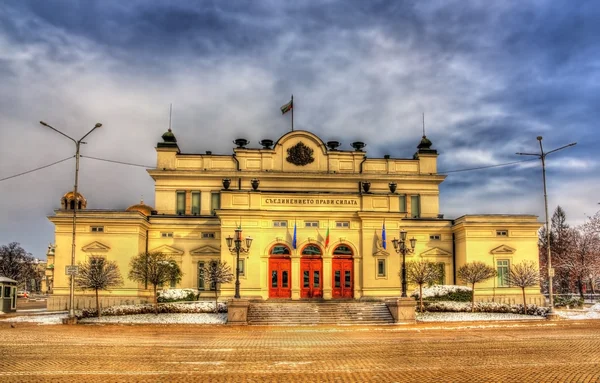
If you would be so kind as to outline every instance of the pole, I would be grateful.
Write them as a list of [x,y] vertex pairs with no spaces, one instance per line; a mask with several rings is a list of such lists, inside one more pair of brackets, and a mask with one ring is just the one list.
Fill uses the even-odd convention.
[[236,239],[235,244],[236,242],[236,251],[237,255],[236,260],[236,276],[235,289],[235,293],[234,298],[239,299],[240,299],[240,285],[239,276],[240,272],[239,267],[239,260],[240,252],[241,240]]
[[292,116],[291,117],[291,130],[293,133],[294,129],[294,108],[293,99],[293,95],[291,95]]
[[550,316],[554,316],[553,282],[551,259],[550,227],[548,213],[547,189],[546,184],[545,163],[545,159],[548,154],[576,145],[576,142],[554,149],[548,152],[543,152],[542,136],[536,136],[539,142],[541,154],[533,153],[515,153],[519,155],[524,155],[535,156],[541,159],[542,165],[543,185],[544,193],[545,218],[547,249],[548,277],[549,288],[548,286],[549,298],[549,306],[550,304],[548,315]]
[[[78,175],[79,169],[80,149],[80,145],[81,141],[76,141],[76,169],[75,173],[74,194],[73,199],[74,197],[73,219],[72,238],[71,266],[75,265],[76,238],[76,220],[78,205],[78,200],[77,196],[78,190]],[[74,279],[75,275],[71,273],[70,277],[69,318],[75,318],[74,309]]]
[[407,291],[406,271],[405,257],[406,253],[406,247],[404,243],[402,243],[402,253],[403,257],[402,262],[402,292],[401,297],[405,298],[406,296],[407,298],[406,289]]
[[554,313],[553,285],[553,279],[551,261],[550,231],[549,218],[548,212],[547,189],[546,185],[545,164],[545,159],[546,155],[543,150],[541,136],[539,136],[538,139],[540,145],[541,153],[542,153],[540,157],[542,162],[543,185],[544,191],[545,214],[546,226],[547,256],[548,279],[549,285],[549,306],[550,304],[549,315]]

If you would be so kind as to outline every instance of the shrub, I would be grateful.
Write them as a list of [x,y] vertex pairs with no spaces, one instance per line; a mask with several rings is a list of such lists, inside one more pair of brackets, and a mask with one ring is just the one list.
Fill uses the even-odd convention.
[[193,289],[165,289],[158,292],[158,299],[157,297],[159,303],[171,302],[184,301],[196,301],[198,297],[197,292]]
[[[474,306],[474,312],[495,313],[504,313],[523,314],[523,305],[519,304],[511,305],[502,303],[490,302],[476,302]],[[471,312],[471,305],[467,302],[458,302],[436,301],[434,302],[426,302],[425,306],[425,310],[429,312]],[[546,316],[549,308],[532,304],[527,306],[527,314],[529,315]]]
[[[214,302],[210,302],[181,303],[166,303],[158,305],[158,313],[214,313],[215,309]],[[155,310],[154,306],[150,304],[143,304],[139,305],[128,305],[114,306],[103,308],[101,312],[103,316],[118,316],[144,314],[154,314]],[[97,316],[97,312],[95,308],[86,308],[77,313],[79,319]],[[218,308],[218,312],[224,313],[227,312],[227,305],[224,303],[219,303]]]
[[[434,285],[430,287],[423,288],[423,299],[426,301],[443,301],[466,302],[470,302],[472,298],[472,289],[466,286],[448,285]],[[419,299],[419,291],[415,290],[411,295],[411,297],[415,297],[415,299]]]
[[578,308],[583,306],[584,300],[583,298],[578,297],[564,296],[556,295],[554,298],[554,306],[557,307],[563,307]]

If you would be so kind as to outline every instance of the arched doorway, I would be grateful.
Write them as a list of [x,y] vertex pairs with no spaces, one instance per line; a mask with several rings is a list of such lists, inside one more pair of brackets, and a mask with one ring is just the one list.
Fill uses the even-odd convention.
[[333,251],[332,270],[332,298],[353,298],[353,251],[349,246],[342,244],[336,247]]
[[300,264],[301,280],[301,298],[321,298],[323,295],[323,290],[322,283],[323,285],[322,271],[323,267],[322,262],[322,252],[319,246],[311,244],[309,244],[302,249],[302,256]]
[[291,298],[291,269],[290,248],[282,244],[276,244],[270,249],[269,268],[269,298]]

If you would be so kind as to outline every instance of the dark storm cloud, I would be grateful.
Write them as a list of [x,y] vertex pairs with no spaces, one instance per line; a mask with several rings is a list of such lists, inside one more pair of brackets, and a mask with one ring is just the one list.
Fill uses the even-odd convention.
[[[544,136],[544,148],[552,149],[577,140],[579,144],[549,159],[549,195],[579,216],[596,196],[588,191],[599,187],[596,150],[599,143],[600,85],[600,4],[593,2],[372,1],[314,1],[288,2],[266,1],[17,1],[0,3],[0,128],[2,132],[0,178],[66,157],[72,151],[71,144],[52,132],[41,129],[37,121],[44,119],[76,137],[97,121],[104,124],[84,149],[87,155],[146,164],[155,163],[154,147],[169,123],[169,103],[173,103],[173,128],[183,153],[232,153],[232,139],[245,136],[256,148],[261,138],[277,139],[289,129],[289,115],[282,116],[278,109],[294,92],[296,129],[308,129],[326,140],[336,139],[349,151],[352,141],[366,141],[367,156],[412,158],[422,134],[422,115],[425,111],[426,133],[439,153],[438,170],[445,171],[491,165],[523,159],[513,153],[539,151],[536,135]],[[542,213],[540,201],[541,178],[539,164],[527,163],[515,166],[449,174],[441,189],[441,209],[448,217],[470,213]],[[1,184],[5,217],[1,222],[0,243],[19,240],[38,257],[52,239],[52,226],[45,218],[72,183],[73,163],[67,163]],[[153,182],[143,169],[82,159],[81,187],[92,208],[123,208],[138,201],[142,194],[148,203],[153,204]],[[587,184],[588,188],[573,188],[573,181]],[[26,221],[13,225],[16,215]]]

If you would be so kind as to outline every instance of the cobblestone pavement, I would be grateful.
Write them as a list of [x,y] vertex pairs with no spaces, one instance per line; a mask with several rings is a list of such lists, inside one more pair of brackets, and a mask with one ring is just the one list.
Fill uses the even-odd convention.
[[335,327],[246,327],[183,325],[66,325],[43,326],[21,323],[12,328],[9,323],[0,323],[0,382],[329,382],[600,382],[600,321],[565,322],[543,322],[485,323],[421,324],[409,326]]

